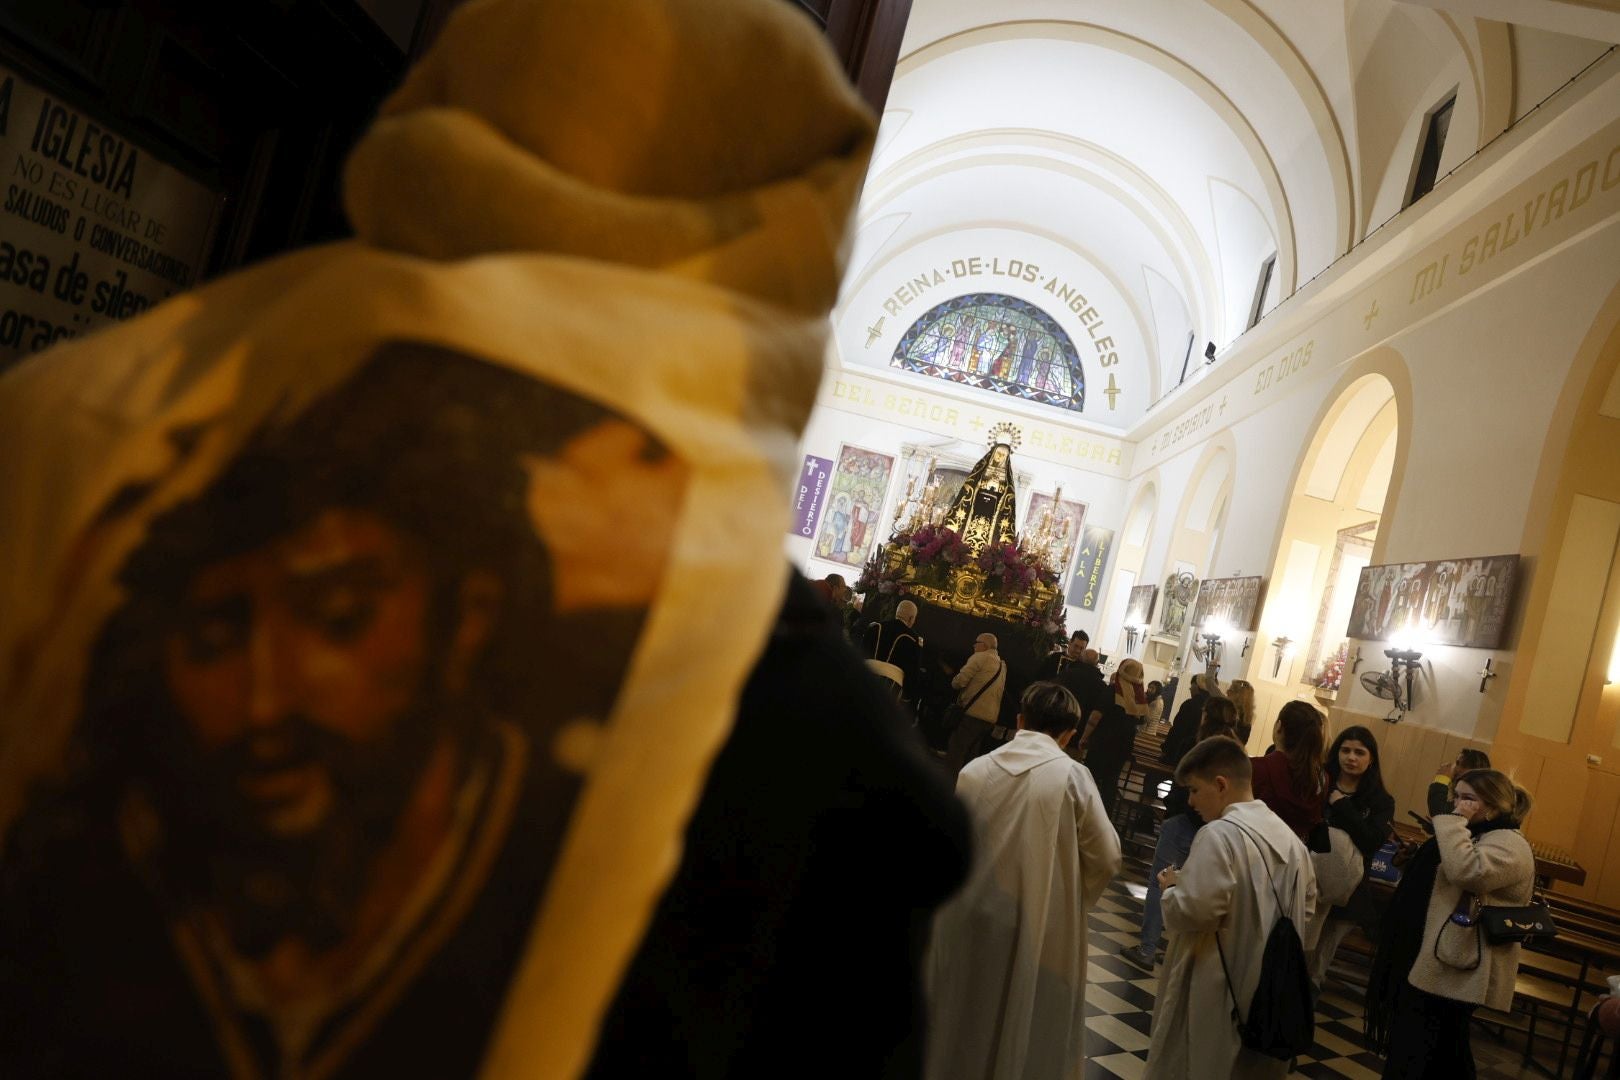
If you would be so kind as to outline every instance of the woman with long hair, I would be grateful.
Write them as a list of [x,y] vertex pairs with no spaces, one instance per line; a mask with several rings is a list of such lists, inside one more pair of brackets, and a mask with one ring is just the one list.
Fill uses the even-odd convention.
[[1255,688],[1247,680],[1237,679],[1232,681],[1227,691],[1227,695],[1236,706],[1237,712],[1236,729],[1238,740],[1246,745],[1251,735],[1255,712]]
[[[1156,844],[1144,902],[1144,911],[1138,946],[1126,949],[1120,954],[1127,960],[1149,972],[1153,971],[1163,927],[1161,900],[1162,892],[1157,880],[1158,872],[1168,866],[1180,866],[1190,851],[1193,838],[1203,822],[1189,804],[1187,788],[1174,784],[1164,799],[1165,812]],[[1235,706],[1229,699],[1205,696],[1196,742],[1219,735],[1237,740],[1235,726],[1237,714]]]
[[1314,983],[1319,989],[1339,945],[1352,927],[1362,925],[1375,940],[1380,911],[1364,873],[1372,858],[1390,837],[1396,802],[1383,783],[1378,743],[1370,729],[1356,724],[1341,731],[1328,750],[1323,767],[1329,779],[1324,813],[1328,827],[1343,830],[1362,857],[1362,878],[1349,900],[1329,912],[1312,958],[1311,972]]
[[1386,1057],[1385,1078],[1471,1078],[1476,1076],[1470,1042],[1470,1017],[1478,1006],[1505,1012],[1511,1007],[1521,945],[1488,942],[1478,922],[1481,907],[1525,905],[1533,896],[1535,863],[1530,845],[1519,830],[1531,806],[1530,796],[1498,770],[1473,770],[1454,781],[1452,812],[1433,818],[1435,833],[1409,860],[1388,910],[1368,984],[1365,1015],[1367,1034],[1375,1050]]
[[[1253,782],[1255,797],[1264,802],[1289,825],[1302,841],[1310,843],[1313,834],[1324,821],[1323,809],[1326,784],[1324,768],[1324,716],[1306,701],[1295,700],[1286,703],[1280,711],[1273,732],[1274,749],[1263,757],[1255,758]],[[1319,835],[1313,850],[1325,851],[1325,835]]]

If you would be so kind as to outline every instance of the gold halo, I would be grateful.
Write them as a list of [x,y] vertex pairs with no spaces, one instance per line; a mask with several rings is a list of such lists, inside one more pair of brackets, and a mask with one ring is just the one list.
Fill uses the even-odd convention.
[[987,445],[992,446],[1004,444],[1013,449],[1017,449],[1021,442],[1022,437],[1021,430],[1011,422],[1003,421],[990,428],[987,438]]

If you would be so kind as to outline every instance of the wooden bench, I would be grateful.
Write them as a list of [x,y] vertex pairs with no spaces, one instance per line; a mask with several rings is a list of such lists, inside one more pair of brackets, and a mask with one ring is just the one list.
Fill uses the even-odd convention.
[[[1557,1076],[1562,1076],[1572,1042],[1575,1026],[1590,1010],[1607,987],[1605,971],[1620,970],[1620,941],[1613,936],[1614,925],[1554,910],[1554,920],[1559,922],[1559,935],[1551,941],[1527,944],[1521,951],[1514,995],[1527,1006],[1529,1018],[1524,1064],[1531,1065],[1537,1022],[1544,1007],[1553,1009],[1560,1020],[1561,1038]],[[1588,928],[1602,931],[1603,937],[1586,932]]]

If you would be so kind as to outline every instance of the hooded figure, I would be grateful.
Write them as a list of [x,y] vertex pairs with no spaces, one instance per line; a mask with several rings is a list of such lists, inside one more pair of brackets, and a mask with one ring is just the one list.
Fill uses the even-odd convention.
[[[958,872],[962,825],[851,652],[780,554],[798,437],[814,398],[848,215],[863,175],[874,126],[825,45],[797,11],[747,0],[483,0],[460,7],[350,156],[344,199],[357,239],[272,259],[13,367],[0,384],[0,651],[0,1075],[571,1076],[587,1069],[748,1073],[748,1062],[804,1016],[805,971],[847,947],[889,974],[870,981],[873,1053],[903,1061],[915,1003],[909,940]],[[795,711],[841,730],[820,741],[844,756],[804,759],[792,785],[758,785],[783,748],[768,733]],[[871,876],[895,904],[859,898],[864,930],[851,933],[826,881]]]

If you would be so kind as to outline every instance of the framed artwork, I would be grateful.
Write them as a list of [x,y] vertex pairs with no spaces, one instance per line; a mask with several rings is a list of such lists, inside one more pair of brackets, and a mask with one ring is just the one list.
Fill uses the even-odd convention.
[[863,567],[881,531],[880,519],[895,459],[891,456],[848,445],[842,445],[825,502],[814,550],[814,557],[856,568]]
[[1188,618],[1197,596],[1198,583],[1192,568],[1184,564],[1177,564],[1177,568],[1167,576],[1163,589],[1163,598],[1157,635],[1172,639],[1179,639],[1186,627]]
[[1408,636],[1420,642],[1478,648],[1500,648],[1507,624],[1517,578],[1518,554],[1487,557],[1369,566],[1361,571],[1347,631],[1349,638],[1387,641]]
[[1254,627],[1262,578],[1257,576],[1205,580],[1199,584],[1193,626],[1200,627],[1211,623],[1222,624],[1238,631],[1252,631]]
[[1129,592],[1124,622],[1125,626],[1141,626],[1150,625],[1153,612],[1158,595],[1158,586],[1150,584],[1133,587]]

